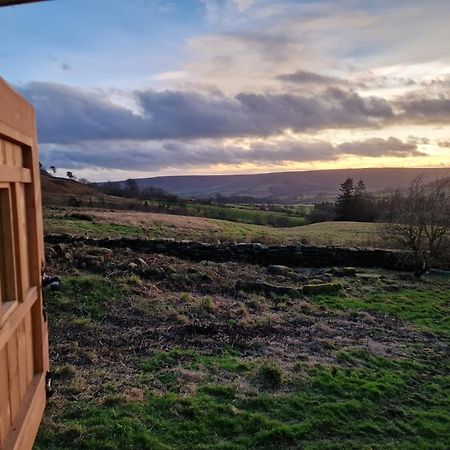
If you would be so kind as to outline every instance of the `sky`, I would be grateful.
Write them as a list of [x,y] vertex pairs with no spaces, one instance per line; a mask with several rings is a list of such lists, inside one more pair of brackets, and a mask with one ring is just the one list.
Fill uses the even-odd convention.
[[76,176],[95,181],[182,174],[226,174],[365,167],[450,167],[450,4],[449,0],[192,0],[57,0],[0,9],[0,76],[20,92],[36,108],[41,162],[47,167],[55,165],[60,176],[71,170]]

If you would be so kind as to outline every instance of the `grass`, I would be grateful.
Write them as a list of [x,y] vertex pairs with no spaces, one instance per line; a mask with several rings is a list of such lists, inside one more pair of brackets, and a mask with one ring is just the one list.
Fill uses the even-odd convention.
[[76,234],[85,234],[93,236],[146,236],[146,231],[141,227],[132,226],[114,223],[96,222],[76,220],[65,218],[50,218],[45,221],[46,230],[49,232],[64,232]]
[[[324,321],[334,317],[348,319],[353,311],[376,313],[394,320],[404,320],[408,328],[421,330],[404,350],[403,356],[380,356],[364,348],[346,347],[336,349],[335,360],[297,359],[294,363],[284,361],[269,345],[285,325],[297,317],[294,302],[285,312],[286,321],[267,328],[266,346],[262,351],[263,357],[232,343],[218,349],[201,345],[201,334],[190,333],[191,343],[185,347],[152,347],[144,354],[139,354],[142,344],[107,330],[108,318],[120,308],[134,319],[126,323],[126,315],[120,317],[123,333],[138,325],[144,314],[132,304],[135,288],[150,289],[154,285],[140,280],[130,288],[131,277],[106,280],[99,275],[82,275],[64,277],[62,291],[49,294],[48,302],[50,325],[67,341],[61,344],[71,363],[56,369],[59,379],[59,391],[50,402],[35,446],[35,450],[116,449],[186,449],[336,449],[447,449],[450,441],[450,357],[448,350],[450,335],[450,287],[447,281],[437,278],[426,279],[416,288],[403,289],[398,292],[386,292],[379,288],[365,295],[313,296],[310,301]],[[197,307],[191,294],[177,292],[163,301],[166,308],[180,308],[180,313]],[[101,341],[99,361],[77,366],[77,354],[90,344]],[[212,297],[202,297],[200,307],[208,309],[208,318],[220,324],[221,306],[211,311]],[[160,328],[169,318],[158,315],[152,327],[147,327],[144,337],[155,330],[159,340]],[[146,313],[151,320],[158,310],[157,299],[146,293],[145,301],[155,306]],[[116,366],[101,359],[101,349],[106,345],[104,358],[123,361]],[[99,387],[89,391],[88,384],[99,377]],[[275,301],[271,310],[280,313]],[[300,320],[307,320],[303,308]],[[423,337],[432,333],[429,342]],[[371,338],[363,333],[362,340]]]
[[190,214],[201,217],[212,218],[250,224],[292,227],[303,225],[306,223],[305,217],[301,216],[289,215],[288,214],[274,211],[266,211],[253,208],[238,207],[224,207],[211,205],[195,204],[187,204],[187,209]]
[[[66,213],[47,211],[44,217],[45,232],[50,233],[55,232],[59,233],[86,234],[92,236],[136,236],[154,238],[170,238],[199,240],[207,242],[220,240],[225,241],[258,242],[279,244],[301,242],[320,245],[357,246],[382,246],[377,234],[378,224],[354,222],[327,222],[315,224],[283,228],[234,222],[225,220],[135,212],[125,212],[118,211],[100,212],[83,208],[83,213],[88,213],[93,217],[94,221],[73,220]],[[240,211],[239,209],[229,208],[233,210]]]
[[[346,368],[320,367],[308,370],[294,382],[295,386],[290,393],[282,395],[265,390],[252,395],[242,395],[236,385],[208,384],[201,387],[196,394],[187,396],[171,393],[160,395],[149,392],[141,402],[119,403],[112,406],[83,401],[70,403],[58,416],[50,428],[41,432],[36,448],[49,450],[85,448],[95,449],[209,449],[304,448],[318,449],[363,448],[422,448],[445,449],[448,443],[450,420],[447,409],[450,405],[448,390],[450,377],[444,375],[444,366],[440,375],[429,376],[424,363],[418,364],[412,361],[396,362],[359,353],[348,355],[348,363],[357,363],[357,367]],[[280,382],[277,374],[270,388],[276,388]],[[273,381],[273,369],[263,375]],[[227,366],[216,359],[215,363]]]
[[118,286],[112,287],[103,277],[96,275],[88,275],[83,277],[73,276],[68,276],[64,277],[64,281],[65,289],[64,293],[58,292],[53,293],[53,307],[54,311],[66,311],[76,313],[78,317],[74,319],[74,323],[80,326],[89,322],[89,319],[94,320],[100,320],[108,311],[112,302],[120,298],[122,293]]
[[320,296],[314,297],[314,303],[333,309],[365,311],[382,313],[395,316],[411,323],[427,331],[446,334],[450,336],[450,289],[439,287],[439,278],[435,278],[435,282],[431,287],[414,290],[406,290],[399,292],[375,292],[362,297],[332,296]]

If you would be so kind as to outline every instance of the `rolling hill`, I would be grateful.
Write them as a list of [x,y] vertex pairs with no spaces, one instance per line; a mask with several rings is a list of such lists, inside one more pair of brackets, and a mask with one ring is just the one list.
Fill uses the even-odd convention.
[[226,196],[242,196],[265,197],[271,196],[289,198],[295,197],[310,201],[324,200],[334,198],[339,189],[340,184],[348,177],[352,177],[356,181],[363,179],[369,191],[375,192],[407,187],[415,176],[426,173],[432,179],[450,176],[450,167],[433,169],[417,168],[379,168],[323,170],[237,175],[208,175],[166,176],[138,179],[136,180],[140,188],[155,187],[183,197],[198,197],[203,198],[215,196],[219,194]]
[[42,201],[44,206],[65,206],[69,205],[74,201],[85,206],[102,206],[119,207],[124,204],[135,201],[131,199],[125,199],[104,194],[99,192],[95,187],[64,178],[52,176],[41,170],[41,181]]

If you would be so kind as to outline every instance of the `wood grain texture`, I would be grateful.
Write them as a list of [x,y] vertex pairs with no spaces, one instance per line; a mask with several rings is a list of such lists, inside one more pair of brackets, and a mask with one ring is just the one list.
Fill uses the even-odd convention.
[[6,348],[0,349],[0,400],[1,398],[0,407],[0,447],[2,446],[7,436],[9,429],[11,425],[11,414],[9,398],[9,387],[8,366],[8,362]]
[[44,256],[39,165],[34,112],[31,106],[0,79],[0,446],[1,450],[31,450],[42,417],[46,399],[45,383],[48,366],[48,337],[47,324],[44,318],[41,285]]
[[44,410],[46,401],[45,382],[45,374],[41,373],[34,377],[15,419],[12,424],[11,429],[3,445],[3,450],[31,450],[37,433]]

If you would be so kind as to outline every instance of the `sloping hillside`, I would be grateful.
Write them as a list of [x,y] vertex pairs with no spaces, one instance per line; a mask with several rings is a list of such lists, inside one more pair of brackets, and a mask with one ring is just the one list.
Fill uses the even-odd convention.
[[429,169],[421,168],[373,168],[371,169],[346,169],[275,173],[240,175],[174,176],[137,179],[140,188],[151,187],[156,187],[177,195],[184,196],[211,197],[219,194],[228,196],[233,195],[247,195],[257,197],[275,196],[280,197],[299,197],[303,196],[305,200],[320,200],[334,197],[338,191],[340,184],[348,177],[352,177],[356,181],[360,179],[364,180],[368,189],[372,191],[381,191],[396,188],[403,188],[408,186],[413,178],[426,172],[432,177],[439,177],[450,176],[450,168]]
[[74,202],[86,206],[94,206],[99,204],[106,205],[117,206],[133,200],[110,196],[99,192],[92,186],[80,183],[76,181],[58,177],[54,177],[41,171],[41,184],[43,204],[46,206],[60,206],[70,204]]

